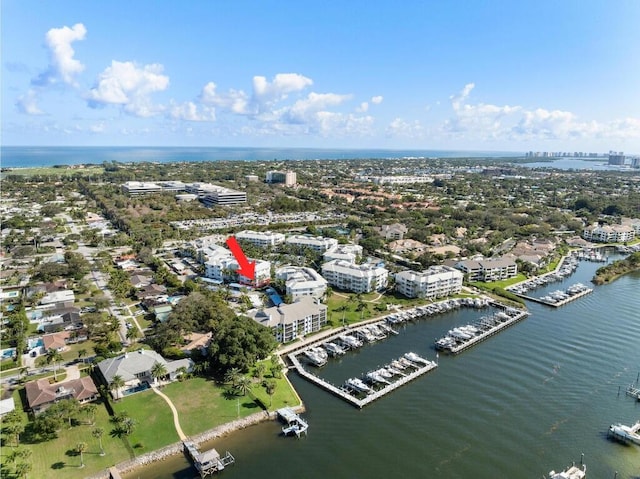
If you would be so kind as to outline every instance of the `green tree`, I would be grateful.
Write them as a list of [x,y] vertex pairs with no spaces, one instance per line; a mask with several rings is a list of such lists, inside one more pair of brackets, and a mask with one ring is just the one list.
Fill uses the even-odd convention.
[[17,476],[22,478],[26,478],[28,474],[32,469],[33,467],[31,463],[27,463],[21,462],[16,465],[16,474]]
[[253,385],[252,381],[249,377],[245,376],[241,376],[238,380],[235,387],[236,392],[241,395],[244,396],[251,392]]
[[49,364],[54,363],[54,381],[57,381],[57,373],[58,365],[62,360],[63,358],[60,352],[56,348],[52,348],[47,351],[46,356],[46,363]]
[[161,363],[156,361],[152,367],[151,370],[151,374],[155,381],[157,383],[159,379],[161,379],[167,375],[167,369],[165,365]]
[[75,447],[75,451],[80,455],[80,468],[84,468],[83,454],[87,447],[87,444],[83,442],[78,442]]
[[109,386],[110,390],[115,393],[115,400],[119,399],[120,394],[120,390],[123,386],[124,388],[125,383],[123,379],[120,375],[114,375]]
[[268,379],[264,381],[264,386],[266,391],[270,398],[270,403],[269,405],[271,408],[272,404],[272,398],[275,392],[277,387],[277,382],[272,379]]
[[104,433],[104,429],[100,427],[97,427],[92,430],[92,436],[98,439],[99,443],[100,451],[100,456],[104,456],[105,452],[102,443],[102,437]]

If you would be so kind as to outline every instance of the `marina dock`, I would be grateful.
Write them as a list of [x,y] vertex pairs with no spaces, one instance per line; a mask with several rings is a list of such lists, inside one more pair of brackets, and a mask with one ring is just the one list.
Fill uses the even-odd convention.
[[436,340],[436,349],[454,354],[458,354],[463,351],[473,346],[498,333],[529,315],[528,311],[524,311],[508,308],[504,312],[500,312],[490,317],[486,317],[474,325],[468,325],[464,327],[455,328],[449,331],[448,336]]
[[640,388],[637,387],[636,384],[632,384],[626,388],[626,394],[639,400],[640,402]]
[[437,363],[421,358],[422,363],[414,362],[413,370],[402,374],[398,379],[388,382],[390,383],[362,397],[353,390],[350,390],[344,387],[338,387],[311,373],[305,369],[297,358],[297,353],[290,353],[288,357],[300,375],[311,382],[353,405],[361,409],[365,406],[413,380],[433,370],[437,367]]
[[235,459],[228,450],[224,456],[222,456],[214,449],[200,453],[194,442],[188,441],[183,442],[185,452],[187,453],[202,478],[224,470],[225,467],[234,463]]

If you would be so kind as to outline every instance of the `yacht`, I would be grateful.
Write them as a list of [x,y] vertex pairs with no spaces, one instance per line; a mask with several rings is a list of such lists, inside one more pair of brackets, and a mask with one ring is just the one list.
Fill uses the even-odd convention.
[[633,426],[628,426],[621,424],[615,424],[610,426],[608,433],[609,437],[616,439],[624,443],[634,443],[640,445],[640,434],[637,433],[640,431],[640,420]]
[[347,379],[346,384],[347,386],[360,392],[366,393],[368,394],[372,392],[371,388],[361,380],[357,378],[349,378],[351,379]]
[[581,467],[573,465],[561,472],[549,471],[549,479],[584,479],[586,476],[586,464]]
[[383,377],[382,376],[379,371],[372,371],[366,374],[367,379],[368,379],[374,382],[385,384],[390,384],[390,382]]

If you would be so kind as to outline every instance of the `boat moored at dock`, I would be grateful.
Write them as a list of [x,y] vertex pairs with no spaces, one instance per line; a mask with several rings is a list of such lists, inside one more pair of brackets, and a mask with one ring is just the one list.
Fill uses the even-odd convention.
[[621,424],[615,424],[611,425],[608,432],[608,436],[623,443],[627,444],[632,443],[640,445],[640,420],[633,425],[634,426],[629,426]]

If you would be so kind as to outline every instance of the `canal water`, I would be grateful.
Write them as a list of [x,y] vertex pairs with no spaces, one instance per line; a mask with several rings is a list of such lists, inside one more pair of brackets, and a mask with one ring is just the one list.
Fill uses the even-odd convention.
[[[220,452],[231,451],[237,462],[222,473],[226,479],[239,478],[443,478],[452,479],[541,478],[584,458],[589,478],[640,478],[640,446],[624,446],[606,439],[609,425],[616,422],[631,424],[640,419],[640,402],[625,395],[624,388],[635,381],[640,371],[640,274],[634,273],[616,280],[613,284],[595,287],[594,292],[560,308],[528,303],[531,316],[457,356],[440,355],[438,368],[360,410],[322,390],[291,372],[290,377],[308,409],[304,416],[310,424],[307,438],[282,437],[279,423],[263,423],[205,444],[202,449],[214,447]],[[375,345],[366,346],[317,370],[318,374],[336,384],[384,364],[410,350],[434,360],[433,341],[452,327],[474,321],[490,310],[460,309],[401,327],[399,334]],[[128,479],[196,478],[196,472],[184,456],[177,456],[124,476]],[[535,292],[536,296],[580,282],[587,285],[600,264],[581,262],[575,274],[561,282],[553,283]]]

